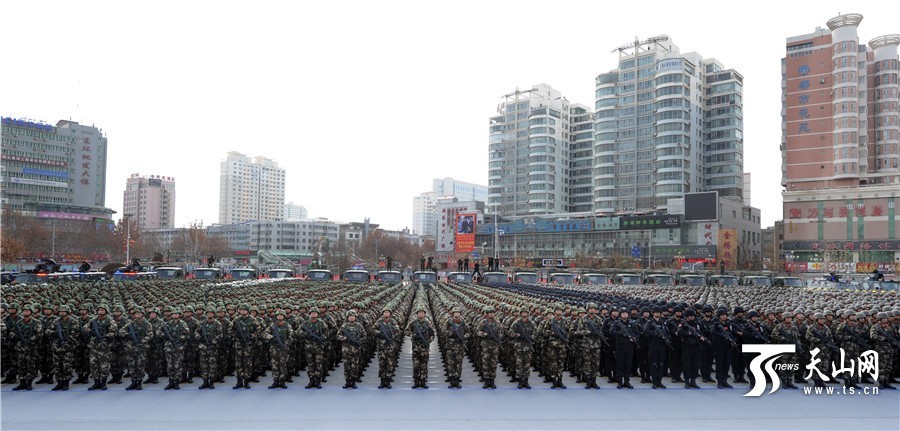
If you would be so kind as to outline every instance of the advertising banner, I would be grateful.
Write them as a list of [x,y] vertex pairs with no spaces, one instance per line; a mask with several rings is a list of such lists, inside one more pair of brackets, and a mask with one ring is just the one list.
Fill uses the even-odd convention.
[[475,246],[476,218],[476,213],[458,213],[456,219],[456,227],[455,250],[458,253],[469,253],[473,251]]

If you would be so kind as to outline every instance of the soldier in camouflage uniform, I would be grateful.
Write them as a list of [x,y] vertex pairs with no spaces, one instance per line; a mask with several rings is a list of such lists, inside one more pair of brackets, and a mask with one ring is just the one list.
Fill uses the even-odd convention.
[[386,307],[382,312],[382,318],[376,324],[374,329],[376,336],[376,346],[378,351],[379,365],[379,375],[380,381],[379,389],[391,389],[391,383],[394,377],[396,352],[395,353],[396,339],[402,336],[397,321],[393,319],[391,309]]
[[[785,311],[782,315],[782,322],[775,325],[772,330],[771,339],[773,344],[793,344],[797,347],[795,353],[784,353],[778,363],[785,364],[794,364],[798,363],[799,353],[802,349],[801,337],[797,328],[793,323],[793,314]],[[785,366],[777,370],[778,374],[782,384],[786,389],[799,389],[794,383],[794,379],[793,375],[795,371]]]
[[598,308],[595,303],[588,303],[587,308],[588,314],[578,320],[575,331],[579,333],[582,339],[583,357],[582,361],[585,384],[585,389],[600,389],[596,382],[600,366],[601,351],[605,337],[602,332],[602,323],[597,316]]
[[157,335],[157,331],[164,322],[159,316],[159,309],[155,308],[151,308],[148,314],[149,318],[147,320],[151,327],[151,336],[147,348],[147,364],[146,368],[148,373],[147,379],[143,383],[147,384],[158,383],[158,377],[164,374],[164,349],[162,341]]
[[[110,348],[110,373],[112,377],[108,383],[113,384],[117,384],[122,383],[122,379],[126,366],[126,355],[124,351],[124,341],[117,331],[117,334],[113,337]],[[127,324],[127,319],[123,314],[125,311],[123,305],[115,305],[113,309],[112,319],[119,331]]]
[[64,305],[59,307],[59,317],[45,327],[45,333],[51,344],[53,369],[52,370],[56,377],[57,383],[52,390],[54,391],[63,390],[68,390],[73,368],[75,348],[78,342],[81,331],[77,321],[69,315],[71,309]]
[[[196,343],[192,336],[189,336],[184,346],[184,353],[183,370],[180,379],[180,383],[193,383],[192,377],[198,374],[198,369],[199,365],[198,354]],[[183,315],[181,320],[187,325],[189,334],[194,334],[199,324],[199,320],[193,316],[194,310],[194,306],[186,306],[183,310]]]
[[304,344],[304,352],[306,353],[307,371],[309,382],[305,388],[308,389],[316,388],[320,389],[325,366],[327,342],[326,338],[328,334],[327,324],[323,321],[319,319],[319,310],[316,306],[309,309],[309,319],[301,325],[298,335]]
[[360,357],[363,353],[364,341],[368,336],[365,329],[361,323],[357,321],[357,312],[350,310],[347,316],[347,322],[342,325],[337,335],[337,339],[342,343],[342,355],[344,363],[344,370],[345,382],[344,389],[356,388],[356,381],[360,375],[361,371],[360,366],[361,364]]
[[0,348],[0,352],[6,352],[0,361],[0,365],[5,376],[1,383],[7,384],[16,382],[17,378],[16,356],[13,337],[11,332],[16,323],[20,318],[18,315],[18,304],[12,303],[6,308],[6,312],[2,319],[7,332],[7,336],[3,343],[2,348]]
[[515,374],[518,384],[518,389],[531,389],[529,382],[531,368],[533,345],[535,339],[536,329],[534,324],[530,319],[530,313],[527,307],[523,307],[520,311],[520,317],[515,320],[510,326],[509,331],[509,336],[512,341],[515,364]]
[[[51,344],[51,337],[47,334],[41,334],[41,340],[38,347],[37,353],[39,362],[38,367],[42,376],[35,384],[44,384],[53,382],[53,358]],[[50,304],[45,304],[43,308],[43,313],[40,317],[41,324],[44,329],[48,328],[55,322],[56,318],[54,314],[54,307]]]
[[94,384],[87,390],[106,390],[106,380],[110,372],[110,350],[112,341],[116,334],[118,329],[115,323],[107,314],[107,305],[101,304],[96,309],[97,316],[90,320],[91,321],[82,327],[82,332],[87,333],[90,337],[89,345],[91,376],[94,380]]
[[819,351],[816,357],[820,362],[817,369],[821,370],[821,374],[817,373],[814,369],[809,371],[817,387],[825,387],[824,380],[828,378],[831,374],[831,370],[832,354],[836,347],[833,340],[831,330],[825,324],[826,320],[823,313],[814,313],[815,323],[808,328],[806,334],[806,340],[811,351],[818,349]]
[[124,348],[123,352],[126,360],[126,366],[132,379],[131,383],[125,390],[142,390],[142,383],[145,373],[147,354],[148,348],[153,337],[153,327],[144,317],[144,311],[143,307],[135,307],[133,311],[133,320],[118,328],[119,336],[123,341]]
[[75,371],[78,375],[77,379],[72,383],[77,384],[87,383],[90,375],[90,352],[89,345],[91,337],[89,333],[85,333],[81,329],[90,322],[91,318],[90,311],[93,307],[89,304],[83,304],[78,308],[79,314],[77,318],[77,323],[79,331],[74,354],[74,367]]
[[483,387],[485,389],[496,389],[495,382],[498,357],[500,348],[503,342],[503,327],[495,320],[495,308],[492,306],[486,306],[483,310],[485,315],[483,320],[479,324],[476,334],[479,338],[480,349],[481,353],[482,375],[485,380]]
[[39,358],[37,356],[39,345],[43,336],[43,326],[39,319],[33,317],[33,312],[39,312],[40,308],[36,303],[32,307],[24,306],[22,310],[22,319],[14,323],[11,330],[16,349],[19,384],[12,390],[32,390],[32,384],[38,371],[38,362]]
[[412,337],[413,380],[414,379],[413,389],[420,388],[427,389],[428,369],[427,365],[430,352],[430,345],[435,337],[435,331],[430,321],[425,318],[426,311],[424,306],[418,306],[416,312],[416,319],[413,319],[407,326],[405,330],[406,335]]
[[170,316],[170,320],[163,323],[157,331],[157,336],[163,339],[167,366],[167,374],[169,383],[163,390],[180,389],[179,384],[181,380],[179,376],[182,376],[184,363],[184,347],[190,335],[187,324],[181,320],[181,310],[178,308],[173,308]]
[[[864,349],[865,339],[859,331],[858,325],[856,319],[856,315],[850,312],[844,314],[845,320],[835,325],[834,330],[835,340],[840,343],[840,347],[849,358],[858,358]],[[856,384],[859,381],[855,379],[852,372],[845,372],[841,374],[844,381],[844,387],[858,389],[860,387]]]
[[460,382],[462,366],[466,346],[466,342],[469,338],[469,334],[465,323],[461,317],[461,310],[457,307],[451,308],[452,318],[447,321],[446,328],[447,332],[446,351],[446,365],[449,382],[449,388],[461,388]]
[[253,367],[255,343],[256,336],[260,332],[259,323],[254,317],[249,314],[251,309],[250,305],[246,304],[241,304],[240,309],[240,315],[232,322],[230,334],[231,338],[234,342],[235,372],[237,378],[237,382],[233,389],[250,388],[250,382],[252,379],[254,370]]
[[[198,324],[192,338],[194,339],[199,352],[199,358],[200,376],[204,383],[198,389],[214,389],[214,383],[218,381],[220,370],[217,365],[218,363],[220,348],[225,333],[222,323],[216,319],[216,312],[209,308],[206,312],[206,320]],[[224,307],[221,312],[224,314]]]
[[287,389],[285,382],[289,375],[289,365],[291,344],[293,336],[293,329],[285,320],[286,316],[284,310],[278,309],[275,313],[276,319],[268,328],[264,333],[263,338],[269,342],[271,367],[273,378],[273,383],[267,388],[272,389],[278,388]]
[[890,319],[886,312],[880,312],[875,315],[879,321],[872,325],[869,334],[878,355],[879,383],[879,387],[883,389],[897,389],[890,384],[894,356],[900,347],[896,333],[896,328],[892,327],[890,323]]
[[543,327],[546,353],[546,367],[545,376],[552,384],[552,389],[566,389],[566,387],[562,382],[562,375],[565,362],[567,346],[569,342],[568,325],[565,319],[562,315],[563,309],[562,305],[555,306],[555,313],[553,317],[549,319]]
[[[219,305],[216,309],[216,319],[220,326],[222,335],[217,347],[216,356],[217,354],[216,363],[217,367],[214,378],[216,383],[223,383],[225,376],[229,374],[229,363],[234,361],[233,346],[231,335],[231,320],[226,314],[226,307]],[[202,372],[202,363],[201,365],[201,374]]]

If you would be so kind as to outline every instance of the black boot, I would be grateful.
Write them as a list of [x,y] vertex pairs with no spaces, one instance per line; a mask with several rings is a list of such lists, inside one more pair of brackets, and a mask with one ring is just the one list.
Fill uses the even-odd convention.
[[560,389],[567,389],[566,385],[563,384],[561,378],[558,378],[556,382],[556,387]]
[[147,384],[154,384],[158,383],[158,377],[154,374],[149,374],[147,379],[142,383]]
[[531,389],[531,387],[527,378],[525,378],[524,381],[524,388],[527,389]]
[[0,381],[0,384],[8,384],[15,383],[16,381],[16,374],[12,372],[8,372],[2,381]]
[[11,390],[15,391],[26,390],[28,386],[27,382],[26,384],[26,379],[20,379],[19,384]]
[[696,389],[700,389],[700,388],[696,383],[696,378],[694,377],[693,376],[690,380],[690,387]]
[[236,383],[234,387],[233,385],[233,389],[239,389],[243,388],[243,379],[241,378],[237,378],[237,382]]
[[380,381],[380,386],[379,384],[378,389],[382,389],[386,388],[386,379],[383,379],[383,377]]
[[36,381],[35,384],[48,384],[53,382],[52,378],[52,374],[46,373],[48,374],[42,374],[41,378]]
[[70,381],[71,380],[67,379],[63,381],[64,384],[62,389],[60,390],[64,391],[68,391],[70,389],[69,384],[70,386]]
[[200,390],[209,388],[210,383],[210,379],[203,379],[203,383],[198,389]]
[[320,378],[316,378],[315,381],[315,388],[318,389],[322,389],[321,382],[322,384],[323,379]]
[[115,373],[113,374],[112,375],[112,379],[107,383],[112,384],[118,384],[122,383],[122,373]]
[[629,377],[625,377],[624,380],[624,387],[629,389],[633,389],[633,387],[630,383],[630,379]]
[[787,389],[799,389],[798,387],[794,385],[793,381],[790,379],[784,379],[784,388]]
[[311,389],[315,387],[315,380],[314,378],[310,378],[308,383],[305,387],[305,389]]
[[247,379],[244,379],[243,382],[243,388],[245,389],[249,389],[251,381]]
[[218,383],[224,383],[224,375],[218,375],[214,380],[213,378],[213,382]]
[[100,379],[95,379],[94,382],[94,384],[88,388],[89,392],[91,390],[97,390],[101,389]]
[[[882,389],[896,390],[897,389],[896,387],[891,385],[891,383],[887,380],[883,380],[880,385],[879,387]],[[30,391],[30,384],[28,388]]]
[[190,372],[185,372],[184,371],[183,376],[179,383],[193,383],[193,380]]
[[280,388],[280,382],[278,378],[275,378],[270,386],[268,386],[268,389],[273,389]]
[[164,390],[170,390],[175,389],[176,386],[175,379],[170,378],[168,381],[167,387],[166,385],[164,388]]
[[100,387],[99,389],[104,391],[108,389],[107,386],[107,382],[105,377],[101,379],[100,380]]
[[617,389],[621,389],[625,387],[623,382],[625,381],[621,378],[618,378],[617,381]]
[[56,385],[50,390],[52,391],[56,391],[63,390],[64,386],[64,380],[60,379],[61,380],[58,380]]
[[135,390],[140,382],[140,379],[133,379],[131,382],[131,384],[125,388],[126,391]]

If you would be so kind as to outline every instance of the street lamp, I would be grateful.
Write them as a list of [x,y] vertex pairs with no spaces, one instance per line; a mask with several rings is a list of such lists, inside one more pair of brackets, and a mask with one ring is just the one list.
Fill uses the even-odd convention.
[[130,236],[130,222],[131,214],[124,214],[126,221],[126,257],[125,264],[129,266],[131,261],[130,256],[130,241],[131,243]]

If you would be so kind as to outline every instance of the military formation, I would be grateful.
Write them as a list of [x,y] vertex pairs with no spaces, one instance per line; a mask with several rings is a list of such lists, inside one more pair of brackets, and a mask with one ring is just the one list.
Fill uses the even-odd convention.
[[[449,389],[461,389],[464,363],[469,360],[484,389],[495,389],[499,370],[522,390],[530,389],[535,377],[555,389],[565,389],[565,373],[588,389],[599,389],[602,379],[620,389],[633,389],[632,378],[662,390],[668,382],[699,389],[698,380],[728,389],[732,383],[754,383],[749,368],[754,355],[741,352],[744,344],[794,344],[797,352],[780,357],[779,362],[800,367],[777,367],[784,389],[804,383],[821,387],[838,382],[849,388],[868,383],[891,390],[900,372],[900,297],[897,292],[817,290],[783,288],[601,285],[550,287],[517,284],[487,285],[444,283],[415,286],[286,280],[224,283],[205,283],[197,280],[151,281],[128,283],[66,283],[4,287],[2,310],[2,384],[15,384],[14,391],[33,390],[33,385],[54,384],[52,391],[67,391],[73,385],[86,384],[88,390],[107,390],[109,385],[126,384],[129,392],[165,380],[164,390],[177,390],[199,378],[199,389],[213,389],[228,376],[235,376],[234,390],[246,389],[271,372],[273,390],[283,389],[304,371],[309,379],[305,389],[319,389],[343,363],[343,389],[355,389],[370,365],[376,364],[380,389],[392,389],[403,344],[410,344],[414,389],[428,389],[428,363],[436,340]],[[843,366],[846,357],[856,359],[877,352],[877,374]]]

